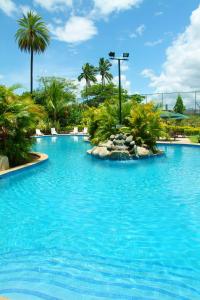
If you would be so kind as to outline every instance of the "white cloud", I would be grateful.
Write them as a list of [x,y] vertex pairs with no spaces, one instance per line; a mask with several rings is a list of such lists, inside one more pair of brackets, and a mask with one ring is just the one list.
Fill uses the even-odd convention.
[[128,70],[129,68],[127,64],[125,63],[121,65],[121,71],[124,72]]
[[159,12],[155,12],[154,16],[155,14],[155,16],[159,16],[163,15],[163,12],[161,11],[157,11]]
[[[121,71],[124,72],[128,70],[129,69],[128,65],[126,61],[121,61]],[[112,65],[118,65],[118,61],[117,60],[113,60],[112,63]]]
[[0,8],[6,15],[11,16],[17,11],[17,8],[15,4],[12,0],[0,0]]
[[144,24],[143,24],[139,26],[138,26],[135,31],[131,34],[130,35],[131,38],[135,38],[139,36],[142,36],[146,28]]
[[[131,91],[131,82],[127,79],[126,75],[122,74],[121,76],[122,88],[127,89],[130,94]],[[118,75],[117,77],[116,75],[113,79],[113,82],[117,85],[118,85],[119,79]]]
[[[34,0],[34,2],[44,8],[49,11],[63,10],[67,7],[71,7],[72,5],[72,0]],[[8,0],[4,0],[6,1]]]
[[200,78],[199,74],[200,66],[200,6],[195,10],[194,10],[191,16],[189,25],[184,32],[177,37],[172,44],[166,51],[166,60],[162,67],[162,71],[160,75],[156,75],[152,70],[144,70],[142,73],[144,76],[150,79],[150,86],[154,88],[156,92],[157,91],[171,91],[192,90],[199,89],[200,83]]
[[23,14],[27,14],[27,12],[31,11],[29,10],[33,11],[33,9],[27,5],[20,5],[19,8]]
[[145,43],[145,46],[150,47],[154,47],[160,44],[162,44],[163,40],[164,39],[160,39],[153,41],[149,41]]
[[139,5],[144,0],[93,0],[94,2],[94,9],[98,14],[107,15],[108,15],[114,12],[117,12],[130,9]]
[[94,24],[93,21],[85,17],[76,16],[72,16],[65,24],[64,26],[57,26],[50,25],[50,29],[53,34],[55,39],[69,43],[78,43],[83,42],[90,39],[97,34],[97,29]]

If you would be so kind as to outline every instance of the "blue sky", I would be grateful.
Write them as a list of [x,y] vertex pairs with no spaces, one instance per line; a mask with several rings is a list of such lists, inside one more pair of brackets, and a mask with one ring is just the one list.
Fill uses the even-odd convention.
[[[86,61],[96,65],[100,57],[107,57],[108,52],[112,50],[119,54],[126,52],[130,52],[130,59],[127,65],[123,65],[123,84],[132,92],[138,92],[145,93],[153,91],[166,91],[198,89],[200,82],[199,78],[200,62],[200,20],[200,1],[192,0],[114,0],[0,0],[0,34],[1,38],[0,49],[0,82],[9,85],[16,83],[22,83],[27,89],[29,85],[29,55],[19,51],[14,38],[17,27],[16,20],[29,9],[33,9],[43,16],[51,31],[52,38],[51,43],[45,54],[35,57],[34,74],[36,86],[38,76],[56,75],[76,79],[81,71],[81,67]],[[112,69],[113,75],[117,77],[117,66],[113,64]]]

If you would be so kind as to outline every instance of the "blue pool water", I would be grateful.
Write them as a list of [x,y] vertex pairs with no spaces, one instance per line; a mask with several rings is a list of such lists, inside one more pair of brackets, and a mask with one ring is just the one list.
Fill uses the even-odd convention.
[[200,299],[200,148],[179,146],[160,146],[167,154],[162,157],[130,162],[114,162],[97,160],[87,155],[86,150],[91,146],[78,137],[46,138],[37,139],[35,150],[49,154],[49,161],[11,176],[0,179],[0,294],[12,300],[32,300],[40,299],[49,300],[136,299],[157,299],[161,300],[172,299]]

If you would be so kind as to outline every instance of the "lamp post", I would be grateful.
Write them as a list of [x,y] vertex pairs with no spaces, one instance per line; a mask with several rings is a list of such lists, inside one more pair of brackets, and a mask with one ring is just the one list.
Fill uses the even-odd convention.
[[109,54],[109,58],[112,60],[117,60],[118,62],[118,70],[119,86],[119,125],[123,124],[122,123],[122,103],[121,86],[121,61],[128,61],[129,55],[129,53],[123,53],[123,57],[115,57],[115,52],[110,52]]

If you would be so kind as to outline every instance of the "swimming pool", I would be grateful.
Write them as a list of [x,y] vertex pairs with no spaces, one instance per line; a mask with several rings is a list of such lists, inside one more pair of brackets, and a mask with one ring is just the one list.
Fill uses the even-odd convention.
[[41,165],[0,179],[0,294],[13,300],[26,300],[43,299],[47,300],[135,299],[184,299],[200,299],[200,149],[195,147],[177,146],[159,146],[166,152],[165,156],[145,160],[124,162],[101,161],[87,155],[86,151],[91,145],[84,143],[81,137],[69,137],[50,137],[38,138],[34,150],[49,154],[49,160]]

